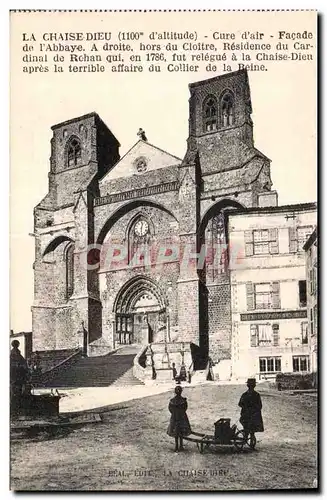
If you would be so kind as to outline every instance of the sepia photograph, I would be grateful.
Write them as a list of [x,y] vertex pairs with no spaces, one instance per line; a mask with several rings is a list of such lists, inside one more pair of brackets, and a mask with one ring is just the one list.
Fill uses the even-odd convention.
[[16,491],[223,491],[318,490],[318,329],[317,122],[317,11],[176,11],[157,11],[10,11],[10,73],[11,77],[10,146],[11,191],[10,216],[11,258],[10,373],[10,489]]

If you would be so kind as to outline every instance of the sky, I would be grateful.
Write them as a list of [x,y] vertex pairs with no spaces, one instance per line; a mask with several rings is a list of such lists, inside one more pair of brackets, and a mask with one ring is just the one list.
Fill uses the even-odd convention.
[[[33,225],[33,209],[47,193],[51,134],[51,125],[93,111],[97,112],[121,143],[121,157],[138,139],[136,133],[141,126],[146,132],[149,142],[179,157],[184,157],[188,132],[188,84],[222,73],[167,73],[115,74],[107,72],[96,74],[66,74],[43,73],[28,75],[21,72],[21,48],[22,32],[32,31],[38,34],[47,31],[82,31],[100,31],[122,27],[126,29],[158,30],[169,27],[169,31],[185,29],[210,30],[240,30],[246,28],[253,30],[292,29],[292,22],[297,31],[314,28],[314,16],[307,13],[273,13],[254,13],[222,12],[221,13],[199,13],[165,14],[129,14],[117,17],[113,13],[81,16],[58,13],[18,14],[11,18],[11,100],[10,123],[10,220],[11,242],[10,254],[11,280],[11,327],[14,331],[31,330],[31,306],[33,302],[33,272],[34,250]],[[302,61],[297,63],[284,62],[270,65],[268,72],[249,72],[253,112],[255,146],[272,160],[271,171],[273,186],[278,192],[280,205],[316,201],[316,113],[316,61]]]

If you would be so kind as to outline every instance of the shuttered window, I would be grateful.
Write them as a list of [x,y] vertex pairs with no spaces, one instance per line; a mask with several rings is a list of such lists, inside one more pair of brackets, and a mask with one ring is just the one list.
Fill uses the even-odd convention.
[[265,283],[261,283],[255,284],[251,282],[246,282],[246,292],[247,310],[266,309],[280,309],[281,306],[280,301],[280,282]]
[[255,308],[254,285],[252,282],[248,282],[247,284],[246,282],[246,290],[247,306],[247,310],[254,310]]
[[271,326],[268,324],[262,324],[258,325],[258,342],[259,346],[264,346],[271,345],[272,339],[272,335]]
[[301,280],[298,282],[299,290],[299,303],[300,307],[306,307],[307,305],[307,284],[305,280]]
[[301,325],[301,334],[302,344],[306,345],[307,343],[308,345],[308,323],[306,322],[302,322]]
[[272,254],[278,254],[279,252],[278,230],[279,229],[269,229],[269,253]]
[[270,283],[263,283],[259,284],[255,284],[255,308],[258,309],[270,309],[272,305],[272,298],[271,287]]
[[289,230],[289,252],[292,253],[296,253],[297,251],[298,244],[297,237],[297,231],[295,227],[290,227]]
[[255,230],[253,231],[254,253],[255,255],[268,254],[269,252],[269,231],[267,230]]
[[250,343],[251,347],[262,347],[274,345],[275,347],[279,345],[279,324],[270,325],[272,324],[254,324],[256,325],[251,325],[250,330]]
[[313,295],[315,292],[316,294],[316,268],[314,267],[309,270],[310,294]]
[[274,282],[271,284],[272,302],[272,308],[277,309],[281,308],[280,307],[280,283],[278,282]]
[[274,347],[279,346],[279,325],[277,324],[273,324],[272,327],[273,345]]
[[245,231],[244,235],[245,241],[245,255],[248,256],[252,256],[254,253],[253,234],[253,231]]
[[279,250],[278,233],[278,229],[274,228],[270,229],[264,229],[249,231],[244,231],[245,247],[245,256],[259,255],[278,254]]
[[257,347],[258,343],[258,326],[256,325],[251,325],[250,330],[250,346],[253,347]]
[[314,335],[314,319],[313,310],[311,307],[310,312],[310,331],[311,335]]

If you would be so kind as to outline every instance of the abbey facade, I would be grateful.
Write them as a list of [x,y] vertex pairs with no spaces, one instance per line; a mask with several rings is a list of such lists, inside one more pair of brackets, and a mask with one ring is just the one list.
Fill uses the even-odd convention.
[[[251,99],[247,73],[241,70],[189,85],[189,134],[185,156],[182,160],[146,141],[145,135],[121,158],[119,152],[119,141],[95,112],[53,126],[48,193],[35,208],[35,297],[33,307],[33,350],[73,349],[86,343],[90,354],[104,353],[121,344],[136,343],[141,345],[182,343],[198,346],[203,353],[216,361],[230,359],[232,342],[231,286],[228,259],[232,249],[228,247],[227,212],[259,207],[273,207],[277,205],[277,193],[271,190],[270,159],[254,147]],[[201,255],[203,245],[206,249],[202,265],[195,264],[194,253]]]

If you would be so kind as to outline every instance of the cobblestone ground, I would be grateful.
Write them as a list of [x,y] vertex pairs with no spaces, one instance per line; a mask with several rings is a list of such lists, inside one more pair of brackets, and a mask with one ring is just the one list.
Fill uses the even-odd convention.
[[[257,451],[237,453],[226,449],[206,450],[201,456],[194,443],[186,442],[186,451],[177,454],[173,452],[173,441],[166,434],[169,417],[167,406],[170,395],[162,394],[101,409],[103,423],[88,425],[52,440],[41,436],[33,440],[14,440],[11,445],[11,489],[19,490],[213,490],[313,488],[317,478],[316,435],[317,405],[316,398],[306,395],[290,395],[261,391],[265,432],[257,435]],[[237,405],[243,386],[218,386],[188,387],[184,392],[189,404],[188,414],[193,430],[213,433],[213,424],[219,417],[231,418],[233,423],[238,423],[239,413]]]

